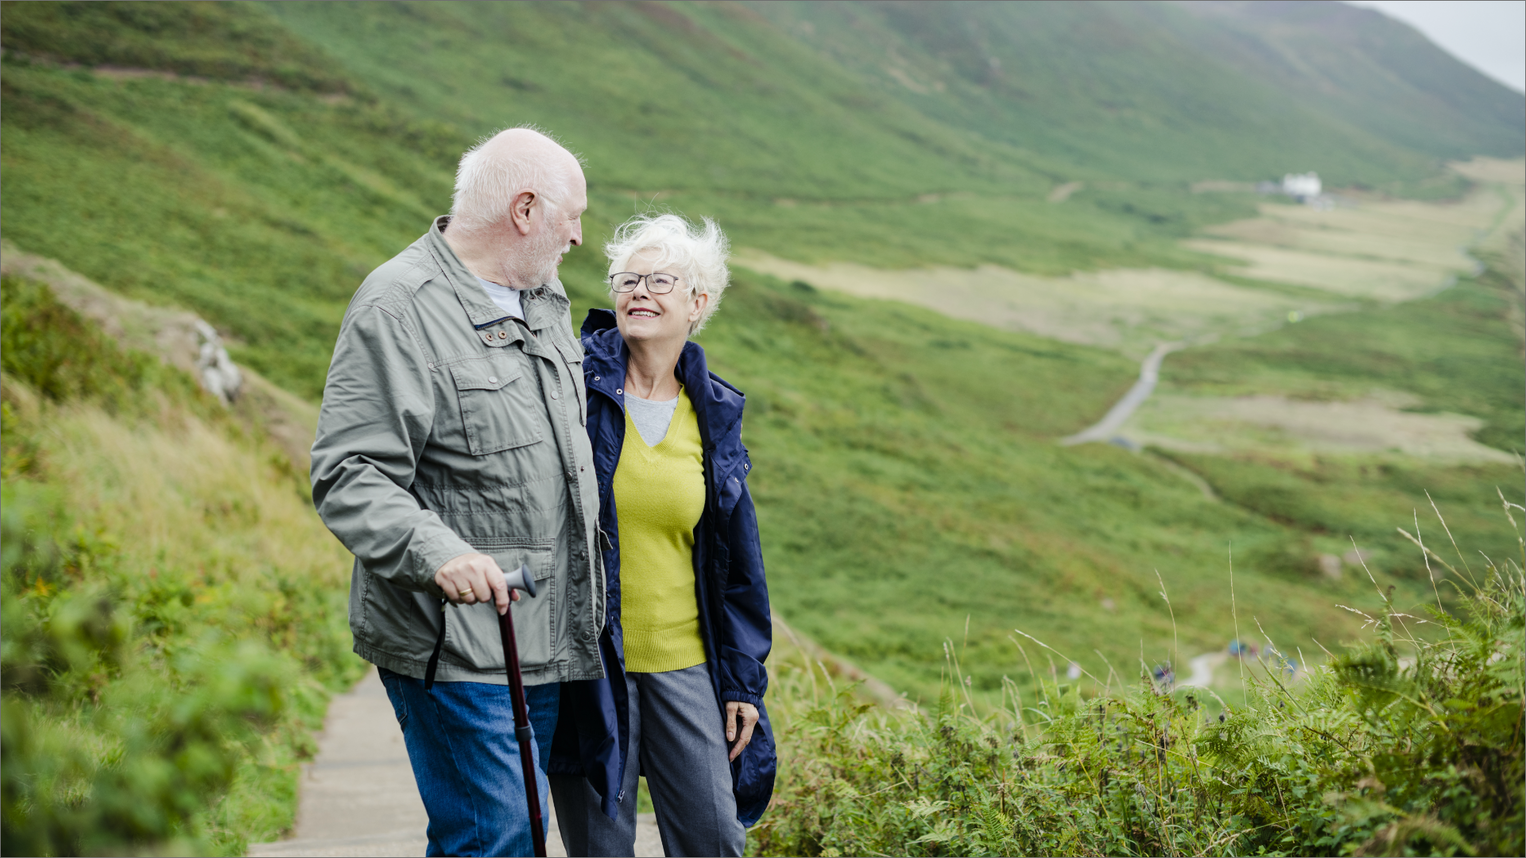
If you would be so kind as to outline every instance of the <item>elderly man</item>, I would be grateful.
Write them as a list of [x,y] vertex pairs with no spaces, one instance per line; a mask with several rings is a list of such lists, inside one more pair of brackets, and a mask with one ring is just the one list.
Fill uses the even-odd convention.
[[[356,653],[377,666],[396,713],[426,812],[430,855],[529,855],[532,847],[498,619],[512,605],[539,767],[543,769],[557,714],[559,682],[602,677],[597,639],[605,617],[603,570],[597,543],[598,491],[588,438],[581,347],[570,326],[568,299],[555,275],[563,253],[582,241],[580,217],[586,207],[586,184],[577,158],[534,129],[504,130],[461,158],[451,215],[363,281],[343,320],[327,380],[312,461],[313,501],[326,524],[356,556],[348,608]],[[531,600],[506,587],[504,572],[523,565],[534,575],[539,595]],[[543,773],[536,770],[542,801],[548,794]]]

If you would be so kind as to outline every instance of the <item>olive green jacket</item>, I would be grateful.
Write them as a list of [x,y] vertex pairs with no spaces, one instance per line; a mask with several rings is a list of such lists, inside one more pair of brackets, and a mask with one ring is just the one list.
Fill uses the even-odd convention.
[[538,597],[521,599],[513,608],[524,680],[531,684],[602,677],[596,639],[604,623],[604,573],[598,543],[598,493],[586,423],[582,348],[570,325],[568,298],[555,280],[521,295],[525,321],[504,316],[444,240],[449,218],[438,218],[427,234],[366,278],[345,313],[329,371],[312,456],[313,499],[323,521],[356,557],[348,606],[355,652],[375,665],[421,679],[444,621],[445,633],[437,680],[507,683],[497,614],[489,604],[443,607],[433,574],[448,560],[471,551],[491,555],[507,573],[526,563],[537,581]]

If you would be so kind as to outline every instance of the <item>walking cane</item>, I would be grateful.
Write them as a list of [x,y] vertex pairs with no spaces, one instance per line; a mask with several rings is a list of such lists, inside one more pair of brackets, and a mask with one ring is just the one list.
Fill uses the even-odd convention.
[[[547,853],[531,744],[531,733],[512,617],[512,608],[500,615],[500,630],[512,702],[516,739],[519,746],[535,856],[543,858]],[[532,598],[536,596],[535,583],[527,567],[523,563],[517,571],[506,575],[506,582],[510,588],[523,590]]]

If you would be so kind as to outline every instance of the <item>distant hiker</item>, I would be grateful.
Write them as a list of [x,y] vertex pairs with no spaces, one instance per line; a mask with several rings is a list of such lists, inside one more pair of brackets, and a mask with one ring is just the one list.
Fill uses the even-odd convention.
[[396,713],[426,811],[430,855],[529,855],[532,845],[497,616],[511,607],[503,571],[527,564],[538,583],[539,597],[521,600],[513,593],[518,645],[540,769],[544,769],[559,704],[560,682],[601,677],[597,635],[604,624],[605,588],[597,541],[598,492],[587,434],[581,348],[570,324],[569,301],[556,276],[562,254],[582,243],[580,217],[586,208],[586,186],[578,158],[545,136],[530,129],[509,129],[468,150],[460,161],[451,216],[437,218],[425,235],[365,279],[344,316],[327,380],[312,457],[313,501],[326,524],[356,557],[348,606],[355,652],[376,665]]
[[583,326],[584,372],[590,394],[588,427],[598,472],[611,619],[600,638],[608,679],[564,684],[562,716],[553,750],[551,783],[565,846],[570,856],[633,855],[638,774],[646,776],[667,855],[741,855],[747,827],[761,818],[772,793],[776,762],[773,739],[763,700],[768,680],[763,663],[771,648],[771,620],[754,507],[746,484],[751,462],[741,441],[744,396],[707,368],[704,350],[689,340],[713,314],[728,282],[726,239],[712,221],[694,227],[675,215],[635,218],[620,227],[607,249],[614,310],[591,310]]

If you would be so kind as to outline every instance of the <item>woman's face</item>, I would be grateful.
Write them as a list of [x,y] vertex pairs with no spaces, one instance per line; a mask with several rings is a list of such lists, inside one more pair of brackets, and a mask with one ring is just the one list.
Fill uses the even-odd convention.
[[[615,292],[617,326],[626,342],[647,342],[686,341],[693,322],[698,321],[710,297],[703,293],[693,298],[689,297],[690,285],[680,276],[672,291],[665,294],[653,294],[649,288],[649,279],[644,277],[632,292]],[[655,264],[656,251],[643,251],[632,256],[622,270],[637,274],[672,273]]]

